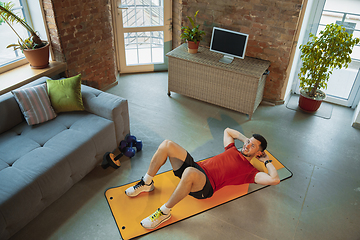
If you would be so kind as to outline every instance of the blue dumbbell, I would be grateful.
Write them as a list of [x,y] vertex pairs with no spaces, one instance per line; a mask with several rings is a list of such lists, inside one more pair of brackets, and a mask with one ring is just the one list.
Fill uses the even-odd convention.
[[142,150],[142,145],[143,147],[142,142],[141,140],[136,140],[135,146],[137,150],[137,152],[138,152]]
[[[124,152],[124,155],[131,158],[132,157],[134,156],[136,152],[137,151],[138,152],[142,150],[142,142],[141,140],[137,140],[135,136],[131,135],[127,135],[123,141],[121,142],[119,147],[120,149],[120,151]],[[135,147],[136,149],[136,151],[133,148]]]
[[128,145],[126,146],[130,147],[133,147],[135,145],[136,141],[136,137],[132,135],[128,135],[125,140],[126,141]]
[[135,155],[135,150],[131,147],[127,147],[125,151],[124,155],[130,158],[134,157]]
[[126,151],[127,143],[125,140],[122,140],[120,143],[119,147],[117,148],[123,153]]

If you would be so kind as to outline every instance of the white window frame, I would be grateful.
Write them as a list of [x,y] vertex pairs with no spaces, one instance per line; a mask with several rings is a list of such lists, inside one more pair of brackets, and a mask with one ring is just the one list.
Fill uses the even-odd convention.
[[[45,28],[44,17],[43,7],[41,1],[27,0],[19,0],[23,8],[23,12],[26,20],[28,24],[34,28],[39,34],[41,39],[46,41],[49,39],[47,29]],[[28,62],[25,57],[20,59],[19,59],[0,67],[0,74],[23,65],[27,64]]]

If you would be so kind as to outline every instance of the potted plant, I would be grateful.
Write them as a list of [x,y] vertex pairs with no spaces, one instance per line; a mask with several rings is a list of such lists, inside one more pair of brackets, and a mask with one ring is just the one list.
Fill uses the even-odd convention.
[[188,52],[191,53],[197,53],[199,44],[202,39],[202,35],[205,35],[205,32],[201,30],[199,30],[199,26],[201,25],[196,25],[196,17],[199,11],[199,9],[195,14],[193,20],[191,17],[187,16],[191,24],[192,28],[188,27],[190,26],[183,27],[180,29],[184,31],[183,32],[181,35],[181,39],[185,39],[187,41],[188,45]]
[[305,44],[300,46],[301,54],[302,66],[298,75],[300,80],[300,89],[299,107],[306,111],[313,112],[317,111],[320,106],[322,101],[326,98],[326,94],[319,89],[327,89],[327,82],[334,68],[338,68],[341,69],[343,67],[347,68],[351,60],[350,55],[355,44],[359,43],[360,39],[358,38],[353,38],[352,34],[347,33],[343,27],[333,23],[326,25],[324,30],[320,32],[320,36],[318,37],[310,33],[311,40]]
[[[29,24],[27,24],[25,20],[16,15],[13,11],[14,4],[10,2],[4,3],[0,6],[0,17],[3,21],[7,23],[17,36],[19,38],[18,43],[8,45],[7,48],[13,47],[15,51],[17,49],[23,50],[22,51],[29,62],[32,68],[46,68],[49,63],[49,43],[40,39],[38,35]],[[23,39],[16,31],[11,25],[15,23],[19,23],[30,33],[30,37]]]

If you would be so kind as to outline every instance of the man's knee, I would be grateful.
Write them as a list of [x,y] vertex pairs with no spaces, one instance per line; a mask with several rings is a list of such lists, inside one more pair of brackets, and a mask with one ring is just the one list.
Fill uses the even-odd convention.
[[184,184],[189,185],[191,185],[191,192],[193,192],[200,191],[204,186],[206,182],[206,175],[197,169],[192,167],[189,167],[185,169],[182,175],[181,180]]
[[197,179],[201,177],[200,174],[201,172],[196,169],[197,168],[191,167],[187,167],[184,171],[182,175],[181,179],[183,179],[187,181],[193,182],[197,180]]
[[160,147],[159,148],[167,152],[168,156],[174,155],[178,155],[180,150],[182,150],[180,146],[174,142],[170,140],[164,140],[160,145]]
[[175,144],[170,140],[165,140],[160,144],[159,149],[166,150],[168,152],[173,144]]

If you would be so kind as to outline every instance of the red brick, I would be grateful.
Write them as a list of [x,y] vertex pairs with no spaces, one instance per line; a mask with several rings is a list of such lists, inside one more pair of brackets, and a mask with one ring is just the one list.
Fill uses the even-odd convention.
[[269,47],[269,44],[266,42],[258,42],[258,45],[263,48],[265,48]]
[[247,46],[246,52],[247,54],[250,53],[254,54],[257,53],[263,53],[264,51],[261,47],[251,46]]
[[265,30],[266,28],[267,30],[267,25],[264,24],[254,23],[253,22],[252,27]]

